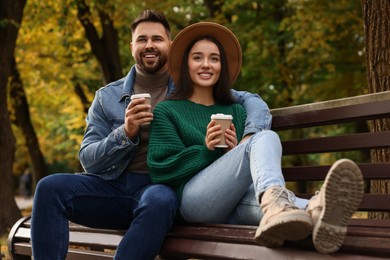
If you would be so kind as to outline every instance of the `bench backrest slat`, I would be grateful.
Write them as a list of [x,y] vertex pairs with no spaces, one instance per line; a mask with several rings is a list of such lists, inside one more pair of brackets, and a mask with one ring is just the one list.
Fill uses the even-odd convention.
[[[283,171],[284,177],[286,181],[317,181],[324,180],[329,169],[329,166],[319,166],[301,166],[287,167],[283,167]],[[358,163],[359,166],[363,174],[365,180],[385,180],[389,179],[390,167],[390,163]]]
[[299,128],[306,127],[317,126],[341,123],[345,123],[355,121],[390,117],[390,100],[383,101],[379,101],[374,103],[361,104],[344,107],[338,107],[314,111],[303,112],[295,114],[280,116],[273,116],[273,128],[276,130],[283,130],[296,128],[298,126]]
[[390,194],[365,194],[365,195],[362,202],[360,206],[360,210],[363,211],[374,211],[389,212],[390,210]]
[[284,155],[302,154],[313,153],[333,152],[344,151],[348,151],[360,149],[385,148],[390,146],[390,131],[379,132],[363,133],[346,135],[340,136],[336,136],[317,138],[306,139],[287,141],[282,142]]

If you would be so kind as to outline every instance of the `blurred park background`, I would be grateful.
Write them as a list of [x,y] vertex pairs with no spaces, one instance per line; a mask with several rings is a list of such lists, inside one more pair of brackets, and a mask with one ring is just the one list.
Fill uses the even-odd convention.
[[[124,76],[134,63],[129,46],[131,39],[130,23],[143,9],[155,9],[164,13],[171,25],[173,36],[187,25],[200,21],[212,21],[220,23],[231,29],[238,37],[243,50],[243,69],[233,88],[259,94],[268,104],[270,109],[352,96],[390,89],[390,39],[390,4],[388,0],[253,0],[165,0],[115,0],[0,0],[0,90],[0,129],[0,163],[1,167],[0,234],[6,233],[11,225],[20,217],[20,211],[12,199],[18,194],[19,180],[26,169],[32,173],[33,187],[42,176],[59,172],[82,172],[77,156],[85,126],[85,117],[96,90],[108,83]],[[372,60],[380,61],[380,67],[370,66]],[[383,80],[374,81],[372,75],[381,75]],[[367,37],[374,37],[378,40],[367,42]],[[346,129],[328,129],[325,131],[343,131]]]

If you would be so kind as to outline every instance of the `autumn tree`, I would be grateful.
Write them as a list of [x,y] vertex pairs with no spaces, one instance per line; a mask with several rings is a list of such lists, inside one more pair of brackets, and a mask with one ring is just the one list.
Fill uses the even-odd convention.
[[13,55],[11,64],[10,83],[10,93],[11,101],[14,113],[13,117],[16,124],[21,130],[22,134],[24,137],[29,156],[29,162],[31,166],[32,175],[33,179],[33,191],[35,190],[35,186],[38,181],[42,178],[47,175],[47,170],[43,155],[41,151],[37,136],[34,128],[31,121],[29,109],[29,105],[27,101],[26,95],[23,84],[14,56]]
[[96,4],[96,7],[102,31],[101,36],[100,36],[92,20],[93,18],[88,4],[83,0],[76,0],[78,13],[78,18],[86,33],[86,37],[90,43],[91,48],[94,55],[98,60],[104,76],[104,80],[106,84],[122,77],[122,70],[119,53],[119,40],[117,31],[114,25],[114,21],[105,8],[109,6],[110,2],[108,1],[104,4]]
[[[14,133],[17,137],[17,162],[14,166],[15,176],[23,171],[30,153],[29,149],[37,155],[41,150],[47,169],[47,174],[59,172],[77,172],[82,170],[77,159],[77,152],[79,148],[85,127],[85,115],[95,90],[103,85],[103,77],[97,63],[90,53],[89,45],[82,28],[77,19],[77,9],[75,5],[70,9],[65,6],[66,1],[45,1],[31,0],[27,2],[23,25],[20,29],[15,57],[17,66],[13,77],[15,89],[10,94],[16,93],[19,97],[19,101],[15,100],[15,105],[19,105],[24,102],[30,106],[18,115],[17,106],[13,106]],[[37,143],[31,145],[32,138],[26,139],[27,132],[35,130]],[[19,128],[20,124],[27,125],[28,119],[31,119],[31,127]],[[46,175],[44,170],[36,170],[41,176]],[[35,158],[34,163],[41,162]],[[36,167],[30,164],[32,169]]]
[[23,12],[26,0],[2,0],[0,3],[0,87],[0,151],[1,176],[0,187],[1,192],[0,201],[1,212],[0,217],[0,234],[5,233],[21,215],[14,199],[14,191],[12,183],[14,155],[15,149],[15,139],[11,128],[11,124],[8,107],[8,79],[10,74],[12,62],[12,58],[14,54],[18,32],[22,22]]
[[[366,47],[366,60],[368,83],[369,92],[372,93],[386,91],[390,90],[390,1],[362,0],[363,17],[364,25],[364,32]],[[376,181],[372,181],[370,187],[370,193],[375,194],[390,194],[390,180],[378,180]],[[383,162],[390,162],[390,149],[376,149],[371,151],[371,160],[378,163]],[[371,124],[371,131],[377,132],[390,130],[390,119],[384,119],[382,120],[374,120]],[[390,212],[380,212],[378,213],[370,213],[370,218],[390,219]]]

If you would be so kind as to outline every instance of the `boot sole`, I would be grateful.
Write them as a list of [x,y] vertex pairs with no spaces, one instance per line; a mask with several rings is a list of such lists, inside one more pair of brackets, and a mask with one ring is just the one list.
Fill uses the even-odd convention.
[[258,228],[254,239],[259,245],[269,247],[279,247],[283,245],[285,241],[296,241],[304,239],[308,237],[311,233],[313,228],[312,223],[311,217],[300,212],[293,214],[291,212],[287,215],[278,217],[278,221],[271,222],[266,225],[263,225]]
[[325,199],[325,204],[318,221],[314,227],[313,232],[313,243],[316,250],[322,253],[330,253],[335,252],[340,248],[344,241],[346,235],[348,222],[352,215],[358,208],[361,202],[364,191],[364,186],[363,177],[359,168],[355,163],[347,159],[340,159],[331,168],[325,180],[324,186],[326,182]]

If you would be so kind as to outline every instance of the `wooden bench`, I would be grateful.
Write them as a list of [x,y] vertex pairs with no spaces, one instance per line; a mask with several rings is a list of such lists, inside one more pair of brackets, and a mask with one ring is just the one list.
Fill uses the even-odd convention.
[[[374,132],[367,131],[367,122],[371,119],[390,119],[390,91],[384,92],[272,110],[273,118],[272,128],[280,134],[283,147],[283,172],[288,185],[296,184],[297,196],[309,198],[314,191],[307,188],[307,183],[315,181],[323,181],[331,164],[337,157],[356,157],[368,187],[370,181],[379,180],[390,180],[390,163],[371,163],[368,155],[372,149],[390,149],[390,131]],[[281,248],[269,248],[258,246],[252,239],[257,227],[219,224],[185,225],[177,224],[167,237],[160,253],[160,259],[186,259],[190,258],[209,259],[329,259],[329,257],[344,259],[390,259],[390,220],[366,219],[367,212],[390,212],[390,195],[370,194],[367,188],[356,216],[349,222],[347,235],[343,245],[337,253],[326,255],[315,252],[310,238],[296,242],[288,242]],[[70,223],[70,247],[67,259],[112,259],[115,249],[125,231],[93,229]],[[13,259],[30,259],[31,253],[29,217],[18,220],[10,232],[8,242],[9,252]],[[348,134],[327,134],[331,132],[337,133],[342,125],[349,128]]]

